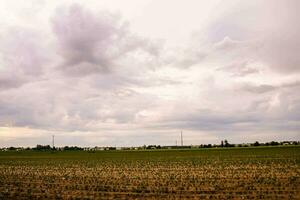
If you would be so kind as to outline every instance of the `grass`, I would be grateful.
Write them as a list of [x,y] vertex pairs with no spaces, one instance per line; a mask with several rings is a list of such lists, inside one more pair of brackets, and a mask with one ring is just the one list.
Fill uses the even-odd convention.
[[71,199],[75,198],[98,199],[155,199],[159,198],[180,199],[231,199],[249,199],[253,198],[284,199],[300,199],[300,146],[295,146],[279,147],[231,148],[208,149],[126,151],[107,151],[87,152],[83,151],[45,152],[23,151],[0,152],[0,199],[44,199]]

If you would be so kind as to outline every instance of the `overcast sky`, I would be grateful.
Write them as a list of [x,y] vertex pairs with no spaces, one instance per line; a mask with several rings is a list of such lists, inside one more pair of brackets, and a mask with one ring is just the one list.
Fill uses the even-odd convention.
[[0,0],[0,146],[34,146],[38,144],[51,144],[52,135],[55,135],[57,146],[71,145],[88,146],[133,146],[147,144],[174,145],[180,138],[180,131],[183,130],[184,144],[218,143],[225,138],[232,143],[280,140],[300,140],[300,27],[299,18],[300,0],[253,0],[249,1],[237,0],[188,0],[87,0],[83,1],[53,0],[28,0],[24,1],[10,0]]

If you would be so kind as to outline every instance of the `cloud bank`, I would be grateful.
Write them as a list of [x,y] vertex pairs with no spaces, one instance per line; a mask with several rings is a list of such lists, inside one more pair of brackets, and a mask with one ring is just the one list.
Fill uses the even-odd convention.
[[[0,124],[1,146],[20,145],[29,146],[49,142],[52,134],[56,134],[60,145],[72,145],[91,146],[112,145],[125,146],[149,144],[174,144],[180,130],[184,130],[185,140],[188,144],[205,143],[216,143],[225,138],[233,142],[242,142],[299,139],[300,121],[300,83],[299,37],[300,29],[297,20],[298,1],[288,0],[286,1],[263,1],[246,2],[236,1],[216,2],[211,13],[206,15],[207,20],[197,27],[196,18],[191,14],[192,29],[185,30],[190,36],[187,41],[183,40],[170,44],[167,38],[158,38],[146,37],[134,32],[130,22],[119,12],[112,12],[93,5],[97,4],[58,2],[41,4],[34,8],[37,14],[25,15],[9,3],[5,6],[11,7],[14,21],[3,23],[10,16],[6,13],[2,19],[3,27],[0,31]],[[31,15],[40,16],[44,14],[37,23]],[[162,21],[157,27],[168,26]],[[170,36],[178,34],[170,31]],[[177,21],[182,22],[180,14]],[[207,6],[202,1],[201,6]]]

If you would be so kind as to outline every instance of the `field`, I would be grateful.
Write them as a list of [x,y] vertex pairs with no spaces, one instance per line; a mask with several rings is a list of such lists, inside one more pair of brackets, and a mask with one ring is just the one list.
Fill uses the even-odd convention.
[[283,199],[300,199],[300,146],[291,146],[288,147],[227,148],[217,149],[132,151],[109,151],[87,152],[82,151],[58,152],[36,152],[32,151],[12,152],[0,152],[0,199],[159,199]]

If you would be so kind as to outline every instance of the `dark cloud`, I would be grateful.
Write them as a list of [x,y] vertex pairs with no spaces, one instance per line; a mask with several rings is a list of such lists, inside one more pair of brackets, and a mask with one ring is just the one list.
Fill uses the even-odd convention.
[[[170,129],[202,131],[210,132],[223,131],[227,131],[238,132],[242,130],[252,130],[251,126],[260,123],[264,118],[264,116],[254,114],[249,112],[243,111],[238,113],[233,111],[231,112],[221,112],[213,110],[205,109],[200,109],[192,111],[187,113],[181,112],[174,112],[172,116],[169,116],[161,121],[154,124],[149,125],[149,129],[157,128],[158,129]],[[244,124],[245,126],[240,127],[239,124]]]
[[61,7],[56,10],[56,13],[52,20],[53,31],[57,38],[59,45],[59,54],[63,57],[64,62],[60,68],[63,70],[66,75],[82,76],[95,73],[102,73],[109,72],[114,67],[122,65],[117,61],[129,53],[134,51],[141,50],[153,56],[158,56],[159,50],[157,44],[148,40],[140,38],[130,33],[128,28],[128,24],[122,21],[119,15],[113,14],[105,11],[94,13],[78,4],[74,4],[69,7]]
[[62,7],[56,10],[56,13],[52,20],[53,30],[57,37],[59,44],[59,52],[63,57],[65,62],[63,67],[72,67],[84,62],[96,65],[101,69],[104,70],[110,65],[108,57],[108,49],[113,41],[119,38],[118,31],[122,29],[120,24],[118,22],[118,18],[108,13],[102,13],[97,16],[77,4],[69,7]]
[[288,91],[293,91],[297,90],[300,86],[300,82],[298,81],[290,81],[292,82],[288,82],[280,84],[273,85],[269,84],[260,84],[246,83],[240,84],[238,90],[241,91],[248,91],[246,92],[261,94],[270,92],[275,91],[277,91],[281,89],[285,89]]
[[268,92],[273,91],[276,89],[278,89],[278,86],[274,86],[266,84],[257,85],[249,84],[245,84],[239,89],[253,93],[264,93]]

